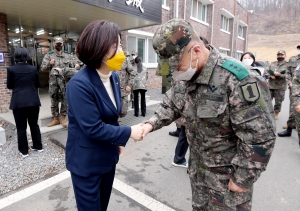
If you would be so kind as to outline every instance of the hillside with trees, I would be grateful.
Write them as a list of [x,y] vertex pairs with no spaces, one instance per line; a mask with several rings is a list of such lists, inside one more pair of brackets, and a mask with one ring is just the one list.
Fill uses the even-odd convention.
[[240,4],[250,11],[253,11],[250,17],[250,22],[249,33],[252,34],[277,35],[280,34],[296,34],[300,33],[300,0],[238,0]]

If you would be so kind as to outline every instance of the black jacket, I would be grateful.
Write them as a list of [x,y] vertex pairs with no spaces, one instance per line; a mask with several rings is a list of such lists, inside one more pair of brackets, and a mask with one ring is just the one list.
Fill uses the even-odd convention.
[[10,106],[9,108],[12,110],[18,108],[36,106],[41,106],[41,105],[38,93],[38,88],[40,84],[39,76],[37,68],[26,63],[18,63],[13,66],[7,68],[7,88],[13,90],[12,95]]

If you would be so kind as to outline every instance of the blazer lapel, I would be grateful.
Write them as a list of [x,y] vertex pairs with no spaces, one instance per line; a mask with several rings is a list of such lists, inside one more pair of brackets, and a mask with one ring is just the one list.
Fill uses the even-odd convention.
[[[119,113],[118,113],[116,108],[110,98],[103,83],[100,78],[96,70],[90,69],[92,68],[87,67],[87,71],[90,77],[91,82],[94,84],[100,94],[101,99],[113,112],[119,116]],[[116,102],[118,97],[115,94],[115,98]],[[114,87],[114,84],[112,84],[112,87]],[[118,104],[117,103],[117,108],[118,108]],[[114,95],[115,93],[115,91],[114,89]]]
[[122,105],[122,101],[120,93],[120,83],[117,79],[116,81],[116,77],[114,77],[114,72],[113,72],[111,77],[110,78],[113,91],[115,98],[117,109],[117,111],[118,115],[121,111]]

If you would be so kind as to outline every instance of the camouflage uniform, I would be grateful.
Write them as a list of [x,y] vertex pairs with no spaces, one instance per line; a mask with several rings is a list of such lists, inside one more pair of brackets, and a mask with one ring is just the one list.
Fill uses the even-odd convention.
[[297,129],[299,140],[299,146],[300,144],[300,113],[296,112],[295,110],[295,106],[299,106],[300,104],[300,64],[295,70],[295,71],[293,75],[293,79],[292,81],[293,85],[291,91],[292,89],[292,94],[291,96],[293,100],[292,99],[291,105],[292,103],[291,107],[294,109],[295,115],[295,123],[297,127]]
[[[199,77],[192,81],[187,81],[185,85],[176,82],[166,94],[162,103],[156,111],[154,116],[145,122],[153,125],[153,131],[169,124],[180,117],[185,118],[186,133],[190,149],[188,172],[191,181],[193,210],[207,210],[211,211],[220,210],[251,210],[251,204],[253,184],[265,169],[272,153],[275,141],[275,123],[273,107],[270,98],[269,90],[265,80],[260,76],[253,74],[238,60],[219,53],[213,46],[208,46],[210,50],[209,58]],[[161,26],[155,34],[153,40],[153,47],[160,56],[159,69],[160,74],[169,72],[174,64],[163,62],[173,54],[178,54],[177,65],[185,46],[194,32],[192,28],[186,21],[179,19],[173,19]],[[237,193],[227,190],[230,177],[238,187],[251,190],[245,193]]]
[[[279,62],[277,61],[271,63],[269,67],[266,68],[265,73],[265,77],[268,79],[269,87],[271,95],[271,99],[275,98],[275,102],[274,109],[275,110],[279,112],[281,111],[282,102],[284,101],[285,93],[286,88],[287,90],[287,84],[289,84],[291,80],[289,70],[290,70],[288,61],[285,61],[281,64],[277,63]],[[276,76],[275,80],[270,77],[276,72],[280,72],[282,76]]]
[[[119,75],[120,81],[121,92],[122,100],[122,110],[120,116],[121,117],[125,117],[127,113],[128,109],[128,96],[130,93],[131,92],[126,92],[126,87],[128,86],[132,88],[132,87],[134,80],[135,74],[132,66],[130,61],[128,57],[127,57],[124,62],[121,68],[122,69],[118,71],[114,71]],[[127,54],[126,56],[128,56]]]
[[[65,91],[65,82],[63,76],[63,71],[60,76],[57,71],[53,69],[56,68],[61,68],[64,72],[65,68],[70,69],[68,68],[72,67],[70,55],[64,52],[61,52],[61,54],[57,54],[56,50],[51,50],[53,51],[48,52],[43,59],[41,67],[41,71],[44,71],[48,69],[50,70],[49,79],[49,92],[51,100],[51,110],[52,116],[58,116],[59,114],[59,102],[61,102],[61,106],[60,113],[65,116],[67,115],[67,105]],[[53,58],[55,62],[54,65],[51,65],[50,62]]]
[[[287,126],[290,128],[295,128],[295,110],[292,103],[293,99],[291,96],[292,92],[290,87],[289,86],[290,93],[289,91],[290,103],[289,114],[289,118],[287,122]],[[294,73],[297,66],[300,65],[300,54],[296,56],[292,56],[289,60],[289,70],[291,79],[293,79]]]
[[76,64],[78,64],[78,67],[77,65],[76,70],[80,70],[83,69],[84,65],[83,62],[81,62],[78,58],[76,54],[72,54],[71,56],[70,54],[71,60],[71,64],[72,68],[75,68]]

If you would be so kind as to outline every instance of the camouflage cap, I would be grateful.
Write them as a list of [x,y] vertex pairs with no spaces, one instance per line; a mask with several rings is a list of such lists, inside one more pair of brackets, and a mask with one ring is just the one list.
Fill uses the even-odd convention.
[[168,75],[174,71],[177,67],[182,55],[184,51],[184,48],[190,41],[194,32],[193,27],[186,20],[180,19],[172,19],[167,22],[159,27],[154,35],[153,40],[153,47],[159,57],[157,75]]
[[276,55],[281,54],[285,55],[287,53],[283,50],[280,50],[276,53],[278,54]]
[[138,51],[132,51],[132,55],[138,55],[137,52]]
[[63,43],[63,39],[60,37],[54,37],[54,43]]

